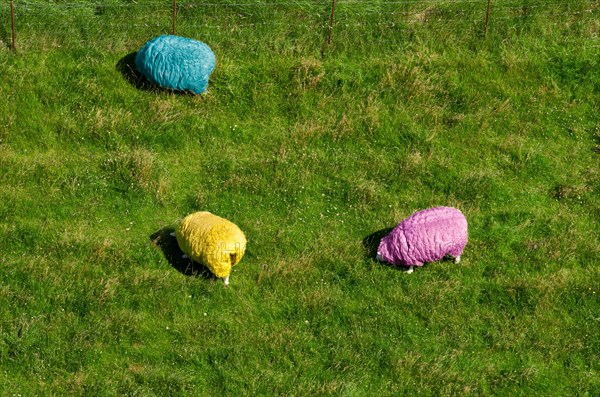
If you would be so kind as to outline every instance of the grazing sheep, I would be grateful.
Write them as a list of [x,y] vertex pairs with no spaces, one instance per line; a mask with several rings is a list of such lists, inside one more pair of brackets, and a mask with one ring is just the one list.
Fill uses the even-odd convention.
[[147,42],[138,52],[135,59],[136,67],[140,73],[153,83],[162,87],[175,90],[190,91],[196,94],[200,94],[206,91],[209,78],[215,66],[216,58],[210,47],[199,41],[183,37],[168,35],[162,35]]
[[454,258],[455,263],[459,263],[460,257],[468,240],[468,227],[466,219],[459,209],[449,207],[436,207],[417,212],[401,222],[386,236],[380,242],[377,254],[377,260],[409,267],[408,273],[412,273],[414,266],[421,266],[427,262],[432,262],[440,260],[447,256]]
[[218,278],[223,278],[225,285],[229,285],[229,278],[232,266],[240,262],[245,252],[246,246],[246,239],[244,233],[234,223],[205,211],[190,214],[183,219],[177,227],[174,234],[180,248],[187,256],[204,265]]

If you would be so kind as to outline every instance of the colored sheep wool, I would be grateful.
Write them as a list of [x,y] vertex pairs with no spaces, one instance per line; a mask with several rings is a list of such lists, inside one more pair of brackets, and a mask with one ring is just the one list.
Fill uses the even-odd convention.
[[190,91],[196,94],[200,94],[206,91],[209,78],[215,66],[215,56],[210,47],[199,41],[183,37],[168,35],[162,35],[149,41],[138,51],[135,61],[136,67],[141,74],[154,84],[164,88],[183,91]]
[[188,256],[197,262],[206,266],[216,277],[224,279],[226,286],[229,282],[229,277],[232,267],[240,262],[245,252],[246,246],[246,239],[244,233],[233,223],[225,219],[207,212],[196,212],[185,217],[178,226],[175,232],[175,236],[180,249]]
[[381,240],[378,250],[378,259],[396,265],[409,266],[411,272],[413,266],[421,266],[425,263],[440,260],[447,256],[453,257],[457,264],[468,240],[468,227],[466,219],[459,209],[448,207],[437,207],[420,211],[412,215],[401,222],[386,236]]

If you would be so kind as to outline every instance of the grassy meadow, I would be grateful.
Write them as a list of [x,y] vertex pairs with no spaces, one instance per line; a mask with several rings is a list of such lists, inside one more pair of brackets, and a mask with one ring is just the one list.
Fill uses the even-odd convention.
[[[251,2],[180,1],[177,34],[206,41],[218,59],[206,95],[195,96],[156,89],[142,82],[131,67],[135,51],[154,36],[172,31],[170,1],[40,1],[16,2],[17,51],[11,51],[8,1],[0,10],[0,396],[373,396],[426,395],[600,396],[600,1],[551,2],[532,0],[493,1],[488,34],[484,34],[485,1],[338,1],[333,42],[326,46],[330,1]],[[456,206],[469,220],[469,241],[459,266],[447,261],[428,264],[411,274],[373,260],[378,239],[413,211],[439,205]],[[170,232],[181,217],[198,210],[207,210],[236,222],[249,238],[247,254],[233,271],[229,289],[199,266],[182,259]]]

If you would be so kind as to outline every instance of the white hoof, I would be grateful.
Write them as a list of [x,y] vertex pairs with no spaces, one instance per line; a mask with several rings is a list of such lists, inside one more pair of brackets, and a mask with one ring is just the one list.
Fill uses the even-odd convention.
[[176,236],[176,232],[172,232],[171,231],[170,236],[175,237]]
[[456,264],[460,263],[461,258],[462,257],[458,256],[454,258],[454,263]]
[[383,262],[383,258],[380,252],[377,252],[376,259],[379,262]]
[[409,266],[409,269],[405,272],[408,274],[414,273],[413,272],[414,270],[414,266]]
[[190,257],[186,254],[183,254],[182,257],[182,259],[187,259]]
[[228,276],[223,279],[223,280],[226,287],[229,286],[229,276]]

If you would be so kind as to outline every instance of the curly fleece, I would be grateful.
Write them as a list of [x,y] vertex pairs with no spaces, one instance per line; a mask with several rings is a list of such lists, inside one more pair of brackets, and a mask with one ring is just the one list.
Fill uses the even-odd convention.
[[229,276],[232,266],[236,265],[243,257],[246,247],[246,238],[243,232],[233,223],[225,219],[207,212],[196,212],[185,217],[177,227],[175,235],[180,249],[195,261],[204,265],[217,277],[222,278]]
[[417,212],[404,220],[395,227],[392,232],[381,240],[378,251],[382,258],[387,262],[395,265],[414,266],[421,266],[425,263],[437,261],[448,255],[457,257],[461,255],[468,241],[468,227],[466,219],[460,210],[450,207],[436,207]]
[[210,47],[200,41],[172,35],[162,35],[149,41],[138,51],[135,61],[136,67],[140,73],[153,83],[162,87],[175,90],[190,91],[196,94],[200,94],[206,91],[209,78],[215,66],[216,58]]

